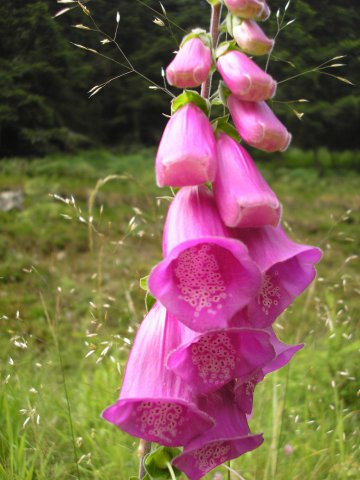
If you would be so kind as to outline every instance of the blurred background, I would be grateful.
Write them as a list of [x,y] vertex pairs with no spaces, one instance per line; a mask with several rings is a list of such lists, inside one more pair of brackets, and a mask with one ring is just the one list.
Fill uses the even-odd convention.
[[[171,191],[156,189],[153,170],[156,148],[169,113],[169,97],[135,72],[117,79],[126,71],[123,57],[110,41],[117,27],[116,16],[120,12],[117,41],[138,71],[162,87],[161,68],[167,66],[183,35],[195,27],[207,28],[210,9],[206,0],[164,0],[161,5],[155,0],[96,0],[84,2],[96,24],[76,2],[48,0],[2,0],[0,4],[0,471],[0,480],[91,479],[126,479],[137,472],[137,442],[100,419],[100,412],[116,399],[125,362],[137,328],[145,313],[144,294],[138,282],[161,257],[161,231]],[[284,207],[284,226],[296,241],[320,246],[325,252],[316,281],[275,324],[282,341],[307,343],[288,368],[269,377],[258,388],[252,430],[265,433],[265,445],[230,465],[245,480],[315,479],[334,480],[359,478],[358,405],[359,387],[356,364],[359,349],[360,275],[359,271],[360,163],[359,35],[360,9],[352,0],[292,0],[283,23],[296,19],[279,33],[268,71],[280,82],[272,107],[293,134],[293,144],[285,154],[267,154],[249,149]],[[277,33],[276,10],[283,16],[286,0],[271,0],[272,18],[263,25],[270,37]],[[228,478],[227,469],[219,466],[217,479]]]

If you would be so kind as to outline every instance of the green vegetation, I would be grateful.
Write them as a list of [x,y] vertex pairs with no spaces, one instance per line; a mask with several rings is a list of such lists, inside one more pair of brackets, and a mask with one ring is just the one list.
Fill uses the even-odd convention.
[[[0,213],[1,230],[0,243],[0,479],[5,480],[35,480],[75,478],[79,470],[81,479],[124,480],[137,472],[137,442],[100,418],[101,410],[116,399],[126,358],[136,329],[144,314],[144,299],[138,281],[160,257],[161,230],[167,199],[170,191],[155,189],[153,175],[154,151],[118,153],[99,150],[67,157],[60,155],[29,161],[14,159],[0,162],[0,190],[22,188],[25,193],[24,210]],[[320,245],[324,251],[317,281],[278,321],[278,333],[285,342],[305,342],[306,346],[284,370],[270,376],[257,389],[255,415],[251,422],[253,431],[265,433],[266,442],[260,449],[231,463],[231,467],[247,480],[283,480],[288,479],[341,480],[358,478],[359,458],[355,356],[360,346],[356,332],[359,325],[359,262],[356,242],[359,237],[360,177],[350,170],[336,171],[329,169],[327,151],[320,152],[321,172],[304,167],[304,159],[310,162],[310,154],[292,150],[272,163],[262,162],[263,172],[284,205],[284,217],[293,237],[300,241]],[[351,160],[352,154],[345,153],[334,158],[337,166]],[[287,444],[294,450],[289,456],[283,452]],[[94,191],[99,178],[107,180]],[[227,478],[225,466],[217,469]]]

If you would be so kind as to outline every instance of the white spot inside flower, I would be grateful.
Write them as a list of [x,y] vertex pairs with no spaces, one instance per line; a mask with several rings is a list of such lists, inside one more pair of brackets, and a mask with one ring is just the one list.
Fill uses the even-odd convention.
[[178,258],[175,270],[175,274],[178,280],[178,287],[181,293],[180,298],[194,308],[194,316],[198,317],[201,311],[206,308],[208,314],[214,315],[218,312],[212,307],[222,308],[221,301],[227,298],[225,283],[215,254],[216,247],[208,244],[203,244],[182,252]]

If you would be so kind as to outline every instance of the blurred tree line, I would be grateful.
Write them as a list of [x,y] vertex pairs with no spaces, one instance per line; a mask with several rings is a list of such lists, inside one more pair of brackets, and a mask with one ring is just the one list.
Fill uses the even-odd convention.
[[[137,74],[130,74],[111,82],[89,100],[87,92],[90,88],[125,72],[124,68],[117,63],[95,54],[75,47],[70,42],[87,46],[122,63],[126,63],[111,43],[101,43],[104,37],[94,32],[72,27],[77,24],[91,26],[91,19],[78,7],[54,19],[54,14],[63,8],[72,7],[71,3],[58,3],[54,0],[0,0],[0,156],[44,154],[57,149],[70,150],[100,144],[112,145],[137,143],[156,144],[167,119],[161,113],[169,113],[169,97],[163,92],[148,88],[150,84]],[[346,67],[329,69],[328,73],[348,78],[356,84],[359,80],[359,74],[356,70],[360,48],[358,29],[360,22],[360,8],[351,0],[293,0],[288,10],[287,19],[297,19],[280,33],[269,70],[280,81],[316,66],[329,59],[343,54],[347,57],[332,63],[346,63]],[[116,26],[116,12],[120,11],[121,16],[117,39],[136,69],[162,86],[161,68],[166,67],[185,32],[197,26],[206,28],[209,20],[209,6],[205,0],[162,0],[172,24],[162,17],[165,26],[156,25],[153,21],[158,15],[148,7],[162,13],[161,7],[156,0],[93,0],[86,3],[98,25],[106,33],[113,37]],[[294,144],[308,150],[324,146],[332,150],[355,149],[358,145],[358,132],[360,121],[360,103],[357,88],[323,74],[313,73],[279,84],[274,106],[277,113],[289,126],[294,135]],[[263,27],[270,36],[276,33],[276,10],[285,6],[287,0],[270,0],[273,16]],[[293,104],[278,102],[306,98],[309,103]],[[291,107],[304,116],[300,122]]]

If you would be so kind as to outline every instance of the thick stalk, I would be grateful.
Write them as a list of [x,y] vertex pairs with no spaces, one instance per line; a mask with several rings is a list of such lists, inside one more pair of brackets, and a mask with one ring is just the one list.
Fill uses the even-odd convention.
[[[212,41],[212,45],[215,50],[218,42],[219,34],[219,25],[221,16],[222,2],[212,6],[211,18],[210,23],[210,33]],[[212,74],[210,74],[207,79],[202,85],[201,90],[201,94],[204,98],[208,98],[211,90]]]
[[141,480],[145,477],[146,473],[144,463],[144,457],[150,452],[151,448],[151,442],[148,442],[141,438],[138,449],[139,465],[139,480]]

